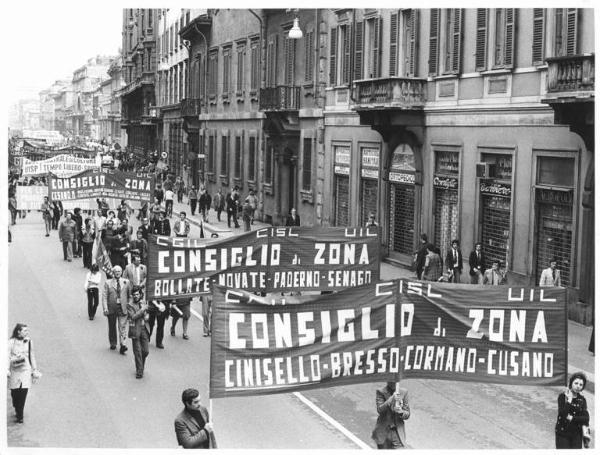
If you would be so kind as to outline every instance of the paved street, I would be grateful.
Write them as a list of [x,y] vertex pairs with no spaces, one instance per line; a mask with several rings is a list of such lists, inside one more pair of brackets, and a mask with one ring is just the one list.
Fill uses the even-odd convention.
[[[136,380],[131,350],[124,356],[108,349],[106,322],[100,311],[94,321],[88,321],[83,284],[85,273],[80,258],[71,263],[64,262],[56,231],[48,238],[43,237],[43,226],[38,213],[32,213],[13,227],[13,242],[9,248],[9,329],[18,321],[30,324],[40,369],[45,375],[30,391],[25,412],[25,425],[13,424],[12,409],[8,403],[8,446],[176,448],[172,419],[181,409],[180,394],[185,387],[196,386],[208,405],[210,339],[202,337],[201,321],[194,316],[190,323],[190,341],[182,340],[180,325],[175,339],[167,334],[164,351],[151,346],[144,380]],[[464,449],[553,448],[558,388],[543,388],[491,385],[425,380],[406,380],[403,385],[409,389],[412,414],[407,424],[408,441],[411,447],[421,449],[460,448]],[[376,383],[307,391],[301,394],[361,441],[354,442],[293,394],[213,400],[212,413],[220,448],[350,449],[374,445],[370,437],[376,418],[374,402]],[[385,264],[382,268],[383,278],[397,277],[403,271]],[[594,415],[593,393],[587,392],[590,415]],[[191,308],[200,314],[199,302],[194,301]],[[193,227],[191,236],[198,236],[198,227]],[[133,431],[131,422],[140,421]]]

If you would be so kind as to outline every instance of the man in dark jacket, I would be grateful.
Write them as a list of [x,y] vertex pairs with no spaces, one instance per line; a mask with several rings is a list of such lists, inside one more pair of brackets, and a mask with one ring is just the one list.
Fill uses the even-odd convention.
[[212,201],[212,198],[207,189],[203,189],[201,193],[199,200],[199,209],[201,213],[204,222],[208,222],[208,213],[210,209]]
[[422,279],[422,275],[425,263],[425,259],[427,255],[427,247],[428,241],[427,235],[423,233],[421,236],[421,244],[417,250],[414,254],[415,268],[417,275],[417,279]]
[[217,448],[216,441],[212,425],[209,420],[209,415],[208,411],[201,403],[198,390],[190,388],[183,391],[182,396],[182,401],[185,407],[178,415],[175,419],[174,424],[177,440],[179,445],[186,449],[210,449]]
[[239,228],[240,226],[237,220],[237,208],[239,196],[236,191],[236,186],[232,191],[227,193],[225,200],[226,204],[227,212],[228,227],[231,228],[231,221],[233,217],[234,224],[236,228]]
[[460,283],[460,275],[462,272],[463,263],[462,254],[460,248],[460,242],[456,239],[452,241],[452,246],[447,253],[445,262],[448,272],[451,276],[450,281],[454,283]]
[[170,236],[171,232],[171,228],[170,224],[169,219],[165,218],[165,211],[160,211],[159,218],[157,222],[155,222],[154,227],[153,233],[157,235]]
[[286,226],[300,226],[300,218],[297,214],[296,208],[292,208],[289,215],[286,220]]
[[485,262],[485,256],[482,250],[482,245],[479,241],[475,245],[475,249],[470,253],[469,260],[469,274],[471,277],[471,284],[483,284],[483,275],[486,269]]
[[83,229],[82,228],[83,224],[83,220],[81,214],[81,208],[75,208],[73,213],[72,218],[76,223],[77,228],[77,232],[74,239],[73,248],[74,257],[81,257],[82,253],[82,246],[81,242]]
[[376,405],[378,416],[376,426],[372,434],[373,439],[377,445],[378,449],[398,449],[406,447],[406,438],[404,425],[404,421],[410,417],[410,409],[408,401],[408,393],[407,389],[396,387],[396,382],[388,382],[386,387],[376,391]]

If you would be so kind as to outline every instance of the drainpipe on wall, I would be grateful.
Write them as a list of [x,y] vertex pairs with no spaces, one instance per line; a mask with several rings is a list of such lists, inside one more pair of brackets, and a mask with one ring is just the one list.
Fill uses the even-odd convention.
[[[199,76],[204,78],[204,82],[202,85],[203,89],[203,93],[200,94],[202,98],[200,105],[200,116],[202,113],[202,108],[205,102],[207,104],[207,88],[208,66],[208,42],[205,35],[199,30],[197,23],[194,23],[194,27],[197,33],[203,38],[205,46],[205,51],[203,57],[204,61],[203,64],[203,69],[204,75]],[[202,159],[201,181],[205,184],[206,181],[205,176],[206,168],[206,157]],[[206,141],[206,133],[202,137],[203,142]],[[202,150],[206,152],[205,143],[202,146]],[[200,120],[200,128],[202,129],[203,120]],[[208,113],[208,106],[205,111]]]

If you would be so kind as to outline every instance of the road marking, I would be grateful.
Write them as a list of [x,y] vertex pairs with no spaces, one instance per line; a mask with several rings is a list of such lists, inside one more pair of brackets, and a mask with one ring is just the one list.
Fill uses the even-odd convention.
[[372,448],[352,433],[342,425],[326,413],[316,405],[310,400],[298,392],[293,392],[293,395],[297,397],[301,401],[316,413],[348,438],[362,449],[371,450]]
[[[293,392],[294,395],[302,402],[323,419],[332,425],[336,429],[346,436],[349,439],[362,449],[371,450],[371,447],[356,436],[337,421],[316,405],[310,400],[298,392]],[[203,317],[191,307],[189,312],[202,321],[203,321]]]

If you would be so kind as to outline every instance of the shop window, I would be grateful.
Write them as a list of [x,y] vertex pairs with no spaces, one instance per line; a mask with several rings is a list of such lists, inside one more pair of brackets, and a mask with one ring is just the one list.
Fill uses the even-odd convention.
[[335,180],[335,226],[349,226],[349,178],[345,176],[336,175]]
[[574,171],[575,163],[574,159],[569,158],[549,157],[540,157],[538,160],[538,164],[537,183],[543,185],[567,187],[572,188],[574,185]]

